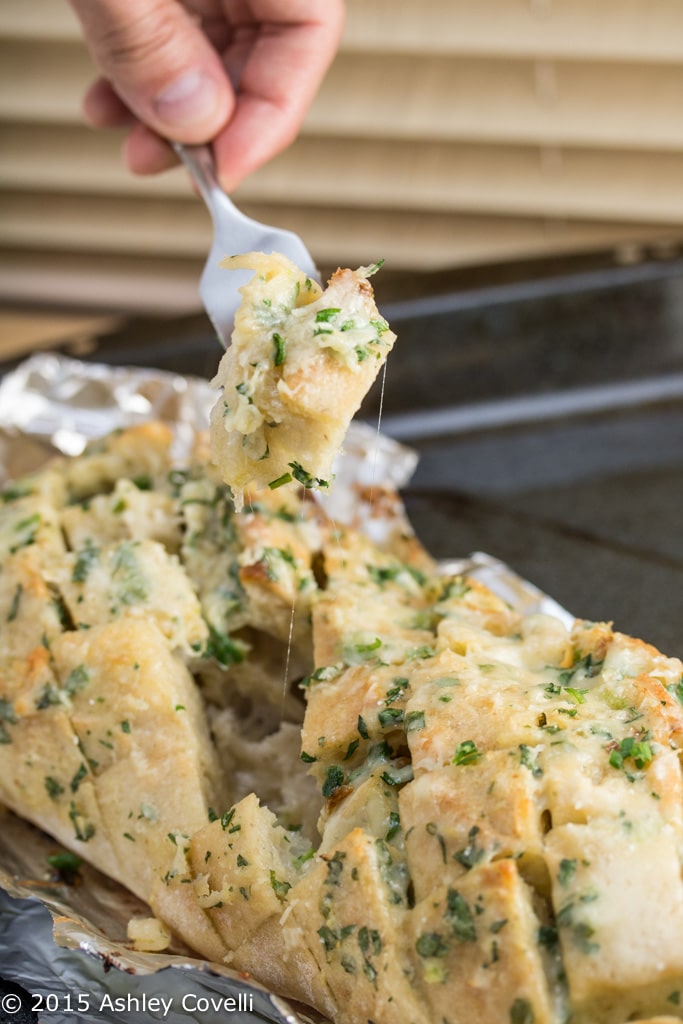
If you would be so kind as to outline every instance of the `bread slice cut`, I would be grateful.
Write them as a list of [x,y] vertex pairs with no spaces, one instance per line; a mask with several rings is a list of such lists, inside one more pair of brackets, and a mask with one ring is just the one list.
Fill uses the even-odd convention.
[[232,342],[221,361],[214,382],[223,391],[211,414],[211,448],[224,479],[232,488],[237,509],[242,507],[244,490],[248,484],[275,489],[293,482],[308,488],[328,488],[332,480],[334,459],[341,448],[349,424],[394,344],[395,337],[376,307],[369,278],[378,267],[336,270],[324,291],[286,258],[277,254],[251,253],[226,259],[223,266],[254,270],[254,278],[242,288],[243,301],[236,315]]

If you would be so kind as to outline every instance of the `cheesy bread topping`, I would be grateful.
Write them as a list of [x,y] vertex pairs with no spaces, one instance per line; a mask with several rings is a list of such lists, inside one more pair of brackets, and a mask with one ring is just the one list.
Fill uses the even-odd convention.
[[328,488],[332,481],[332,466],[352,418],[391,350],[395,337],[376,308],[369,279],[378,266],[336,271],[324,291],[284,256],[254,253],[226,258],[223,266],[255,270],[253,279],[241,289],[244,299],[237,313],[232,341],[221,361],[214,383],[223,391],[211,414],[211,445],[224,479],[231,487],[238,510],[241,506],[243,489],[249,484],[276,489],[291,483],[309,488]]

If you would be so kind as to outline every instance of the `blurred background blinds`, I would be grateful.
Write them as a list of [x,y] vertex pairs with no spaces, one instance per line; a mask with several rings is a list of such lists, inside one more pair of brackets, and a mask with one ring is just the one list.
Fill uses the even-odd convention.
[[[323,267],[387,260],[387,269],[426,271],[534,257],[650,245],[663,251],[683,238],[683,1],[663,0],[348,0],[348,20],[343,46],[296,144],[241,187],[236,197],[249,215],[299,231]],[[121,165],[119,135],[93,132],[82,123],[79,101],[94,72],[66,0],[0,0],[0,288],[3,301],[59,303],[67,307],[183,312],[197,307],[196,283],[210,235],[208,217],[179,169],[156,179],[133,178]]]

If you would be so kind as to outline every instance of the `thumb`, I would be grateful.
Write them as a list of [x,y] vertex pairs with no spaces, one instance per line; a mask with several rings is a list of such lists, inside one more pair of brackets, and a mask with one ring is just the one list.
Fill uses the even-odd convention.
[[217,52],[183,6],[175,0],[83,0],[70,0],[83,27],[87,44],[97,64],[121,99],[142,122],[164,137],[187,143],[209,142],[229,120],[234,104],[234,95]]

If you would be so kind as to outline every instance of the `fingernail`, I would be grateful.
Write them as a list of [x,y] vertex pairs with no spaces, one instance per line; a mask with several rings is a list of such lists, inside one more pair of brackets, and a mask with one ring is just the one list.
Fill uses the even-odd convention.
[[198,71],[190,71],[179,78],[164,90],[156,99],[154,106],[159,117],[170,126],[188,125],[210,119],[217,109],[220,98],[218,82]]

